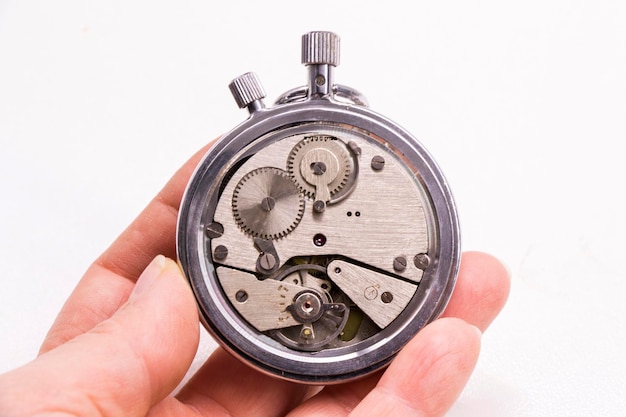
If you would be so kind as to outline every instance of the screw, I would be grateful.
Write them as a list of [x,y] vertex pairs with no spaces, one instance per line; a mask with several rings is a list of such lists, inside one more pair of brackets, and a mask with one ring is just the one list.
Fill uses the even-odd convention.
[[359,155],[360,155],[362,151],[360,147],[354,141],[350,141],[348,144],[348,145],[354,154],[358,156]]
[[400,272],[404,271],[406,269],[407,263],[407,259],[403,256],[399,256],[394,259],[393,263],[393,267],[395,271]]
[[424,270],[430,265],[430,259],[428,255],[423,253],[419,253],[421,254],[417,254],[414,258],[414,263],[417,268]]
[[228,253],[228,249],[226,246],[222,245],[218,245],[214,250],[214,258],[218,260],[223,260],[227,257]]
[[325,173],[327,169],[327,167],[325,163],[321,162],[315,162],[311,164],[311,171],[312,169],[314,175],[321,175]]
[[326,206],[325,202],[321,200],[318,200],[313,203],[313,208],[315,212],[320,213],[324,212]]
[[379,171],[383,169],[385,162],[384,158],[379,155],[377,155],[372,158],[371,165],[372,169],[376,171]]
[[273,269],[276,265],[276,259],[272,254],[268,253],[263,253],[259,258],[258,264],[261,269],[267,271],[269,271]]
[[267,212],[271,211],[275,206],[275,199],[272,197],[265,197],[261,202],[261,209]]
[[222,224],[215,222],[214,222],[206,226],[205,232],[208,238],[217,238],[222,236],[224,232],[224,228]]
[[383,292],[381,295],[381,301],[384,303],[388,303],[392,302],[393,298],[393,294],[389,292]]
[[248,294],[244,290],[240,290],[236,293],[235,297],[237,301],[241,303],[245,302],[248,298]]

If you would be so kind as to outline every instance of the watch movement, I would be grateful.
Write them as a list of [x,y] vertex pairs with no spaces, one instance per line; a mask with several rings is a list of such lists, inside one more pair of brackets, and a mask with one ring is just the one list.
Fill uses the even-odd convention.
[[302,62],[307,69],[306,85],[285,92],[269,107],[264,102],[265,94],[255,73],[245,73],[229,84],[238,107],[248,109],[248,118],[220,139],[203,158],[189,182],[180,209],[177,236],[178,259],[195,294],[203,324],[224,348],[256,369],[283,379],[314,384],[336,383],[364,376],[386,365],[415,334],[443,311],[454,287],[461,258],[458,218],[450,189],[438,166],[419,141],[397,124],[369,109],[366,98],[358,91],[335,82],[334,69],[339,63],[339,36],[330,32],[309,32],[302,37]]

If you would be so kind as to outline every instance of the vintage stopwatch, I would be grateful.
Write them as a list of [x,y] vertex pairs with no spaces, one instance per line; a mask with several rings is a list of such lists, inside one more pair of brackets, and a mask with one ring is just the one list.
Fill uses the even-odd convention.
[[264,92],[255,74],[247,72],[229,84],[238,106],[249,110],[249,118],[220,139],[207,153],[189,182],[180,209],[177,236],[178,259],[195,293],[204,326],[225,349],[260,371],[285,379],[314,384],[335,383],[354,379],[386,366],[404,345],[424,326],[438,317],[446,305],[455,284],[460,260],[459,224],[451,192],[436,163],[417,140],[397,124],[370,110],[364,97],[354,89],[334,83],[333,71],[339,62],[339,36],[329,32],[309,32],[302,37],[302,61],[308,69],[308,85],[285,92],[269,109],[263,102]]

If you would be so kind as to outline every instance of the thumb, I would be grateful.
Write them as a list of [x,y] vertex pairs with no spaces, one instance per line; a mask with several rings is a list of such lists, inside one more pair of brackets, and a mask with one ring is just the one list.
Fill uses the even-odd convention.
[[23,367],[0,376],[0,416],[26,416],[49,412],[86,416],[143,416],[153,404],[157,403],[173,390],[183,377],[195,354],[199,335],[197,312],[192,294],[175,262],[158,255],[141,275],[128,301],[110,318],[102,322],[91,330],[50,351]]

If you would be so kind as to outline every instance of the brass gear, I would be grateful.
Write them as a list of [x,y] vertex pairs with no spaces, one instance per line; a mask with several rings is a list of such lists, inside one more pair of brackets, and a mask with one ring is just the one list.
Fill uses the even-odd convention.
[[289,174],[297,183],[300,189],[307,197],[327,201],[347,184],[350,175],[351,167],[348,153],[336,138],[328,135],[307,136],[293,147],[288,157],[287,168]]
[[301,196],[297,185],[286,171],[272,167],[263,167],[251,171],[244,175],[234,189],[232,200],[232,207],[234,218],[241,229],[248,234],[265,239],[276,239],[286,236],[298,225],[303,216],[305,203]]

